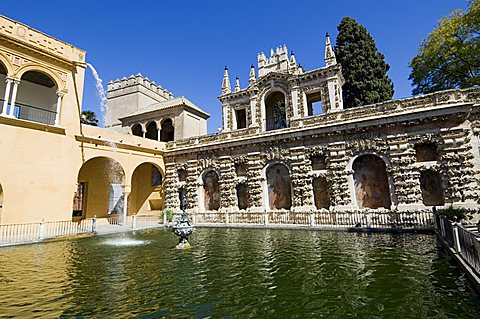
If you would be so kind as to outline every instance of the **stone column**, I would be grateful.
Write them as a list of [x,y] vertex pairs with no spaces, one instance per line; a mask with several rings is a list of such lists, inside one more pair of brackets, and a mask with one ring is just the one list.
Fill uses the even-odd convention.
[[257,100],[258,96],[256,94],[250,97],[250,110],[251,120],[250,127],[257,127],[258,125],[256,111]]
[[298,102],[299,96],[299,88],[296,84],[292,89],[291,94],[292,103],[293,115],[293,119],[299,118],[300,117],[299,110],[299,106]]
[[124,199],[122,217],[122,224],[125,225],[126,225],[127,221],[128,209],[128,197],[131,191],[131,185],[123,185],[123,193]]
[[312,201],[313,195],[313,189],[311,179],[308,175],[308,172],[311,171],[311,165],[309,165],[309,161],[305,159],[305,149],[304,145],[299,147],[293,147],[290,149],[291,153],[291,177],[293,192],[292,204],[295,211],[307,211],[315,208]]
[[179,203],[177,194],[176,183],[176,174],[175,167],[174,163],[166,163],[165,168],[165,207],[167,208],[176,210],[177,207],[179,207]]
[[186,194],[188,203],[187,208],[194,210],[198,209],[199,205],[198,190],[199,185],[198,184],[199,175],[198,166],[198,160],[191,160],[187,161],[186,182]]
[[57,92],[57,103],[56,108],[55,123],[54,121],[55,126],[57,126],[59,125],[60,115],[61,107],[64,94],[63,92]]
[[10,117],[14,117],[14,113],[16,98],[18,87],[20,83],[20,80],[15,80],[14,78],[13,83],[13,88],[11,101],[10,106],[10,110],[9,115]]
[[220,169],[220,182],[221,202],[221,206],[222,210],[227,211],[232,211],[236,206],[236,196],[235,189],[236,191],[235,178],[235,168],[231,156],[222,156],[218,158]]
[[223,131],[225,132],[230,130],[229,123],[229,112],[230,106],[228,103],[224,103],[222,106],[223,125]]
[[7,116],[7,112],[8,102],[9,98],[10,98],[11,84],[13,81],[13,80],[14,79],[6,77],[6,86],[3,105],[1,116]]
[[251,211],[257,211],[261,212],[264,210],[262,198],[263,196],[263,179],[262,174],[263,164],[261,160],[261,152],[252,152],[247,154],[248,161],[247,182],[247,187],[249,195],[249,205]]

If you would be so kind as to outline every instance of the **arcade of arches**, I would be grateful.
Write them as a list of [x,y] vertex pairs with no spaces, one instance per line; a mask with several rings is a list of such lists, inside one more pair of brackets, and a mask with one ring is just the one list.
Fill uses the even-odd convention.
[[135,124],[131,127],[131,131],[132,135],[133,135],[163,142],[169,142],[174,140],[175,135],[175,131],[172,119],[168,118],[161,121],[161,126],[158,126],[156,121],[152,121],[148,122],[145,126],[145,130],[143,129],[141,124]]
[[156,211],[157,213],[164,209],[163,178],[162,174],[157,164],[147,163],[143,163],[136,167],[131,177],[131,187],[129,192],[125,192],[125,171],[119,162],[109,157],[95,157],[85,162],[82,166],[78,174],[78,179],[77,190],[74,195],[73,204],[73,218],[82,218],[120,216],[124,213],[126,202],[128,215],[133,215],[139,213],[143,213]]

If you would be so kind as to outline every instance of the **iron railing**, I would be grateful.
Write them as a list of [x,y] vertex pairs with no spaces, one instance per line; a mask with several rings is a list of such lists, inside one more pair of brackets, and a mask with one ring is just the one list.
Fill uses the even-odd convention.
[[14,110],[14,117],[25,120],[41,123],[49,125],[54,125],[56,117],[56,112],[54,111],[43,109],[38,107],[25,104],[16,102]]
[[480,235],[463,227],[462,225],[451,221],[442,216],[435,214],[435,228],[437,233],[450,247],[454,249],[457,254],[480,276]]
[[279,117],[275,118],[267,118],[266,121],[266,129],[267,131],[280,129],[287,128],[288,126],[286,121],[284,117]]
[[140,214],[127,217],[126,223],[122,223],[122,215],[105,218],[94,218],[82,219],[78,221],[59,221],[30,223],[18,224],[0,225],[0,246],[16,244],[37,242],[48,239],[72,235],[85,234],[83,233],[103,234],[112,233],[136,229],[141,229],[157,227],[164,223],[161,215]]

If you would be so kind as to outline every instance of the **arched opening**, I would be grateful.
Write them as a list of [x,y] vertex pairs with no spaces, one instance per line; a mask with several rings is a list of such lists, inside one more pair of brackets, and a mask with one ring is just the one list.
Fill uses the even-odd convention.
[[391,204],[391,200],[388,179],[385,162],[380,157],[368,154],[370,155],[362,155],[355,159],[352,167],[354,171],[354,184],[357,204],[359,208],[390,208]]
[[329,209],[330,205],[329,185],[325,177],[319,177],[313,179],[314,202],[317,209]]
[[80,169],[77,182],[77,189],[74,195],[73,204],[73,217],[79,218],[106,217],[115,214],[121,215],[123,213],[124,205],[123,187],[125,174],[121,165],[113,159],[106,157],[96,157],[85,162]]
[[140,124],[137,124],[133,125],[133,126],[131,130],[132,130],[132,135],[136,136],[143,137],[143,133],[142,126]]
[[172,120],[168,118],[163,121],[161,125],[161,133],[160,131],[161,139],[159,139],[163,142],[167,142],[175,140],[174,139],[174,129],[173,122]]
[[2,185],[0,183],[0,223],[2,219],[3,204],[4,202],[4,197]]
[[151,163],[144,163],[138,166],[137,166],[132,175],[131,184],[131,191],[128,200],[128,215],[134,215],[140,213],[151,213],[160,212],[164,207],[164,201],[163,178],[161,171],[157,166]]
[[289,210],[292,205],[292,199],[291,180],[288,168],[283,164],[277,163],[269,166],[266,171],[266,175],[268,196],[268,202],[270,210],[279,209],[285,209]]
[[151,122],[147,124],[146,130],[145,137],[149,139],[156,140],[158,140],[158,132],[157,125],[155,122]]
[[28,71],[23,74],[19,85],[15,103],[14,116],[17,118],[51,125],[55,124],[57,109],[57,103],[58,99],[57,94],[58,88],[55,82],[46,74],[36,71]]
[[423,202],[424,205],[429,206],[441,206],[445,204],[443,189],[442,184],[442,179],[439,173],[431,170],[421,172],[420,178],[420,184]]
[[266,97],[265,102],[265,117],[266,121],[265,126],[267,131],[285,128],[287,127],[286,114],[286,101],[285,96],[282,92],[276,91]]
[[3,111],[3,107],[5,99],[6,84],[7,70],[5,66],[4,66],[2,62],[0,62],[0,114],[3,113],[6,113],[6,109],[5,112]]
[[249,207],[248,194],[248,189],[246,183],[241,183],[236,186],[237,201],[237,205],[240,210],[244,210],[248,208]]
[[220,195],[219,178],[218,174],[214,171],[210,169],[203,177],[204,202],[204,206],[206,211],[211,210],[218,210],[220,207]]

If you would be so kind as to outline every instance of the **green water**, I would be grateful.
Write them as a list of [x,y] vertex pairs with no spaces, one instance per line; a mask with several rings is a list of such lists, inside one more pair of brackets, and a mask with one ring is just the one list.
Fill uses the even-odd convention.
[[358,234],[352,233],[254,229],[199,229],[191,239],[192,249],[188,251],[175,250],[176,238],[163,228],[141,232],[14,247],[0,249],[0,317],[37,318],[73,317],[90,318],[224,318],[480,318],[480,300],[431,235],[397,234]]

